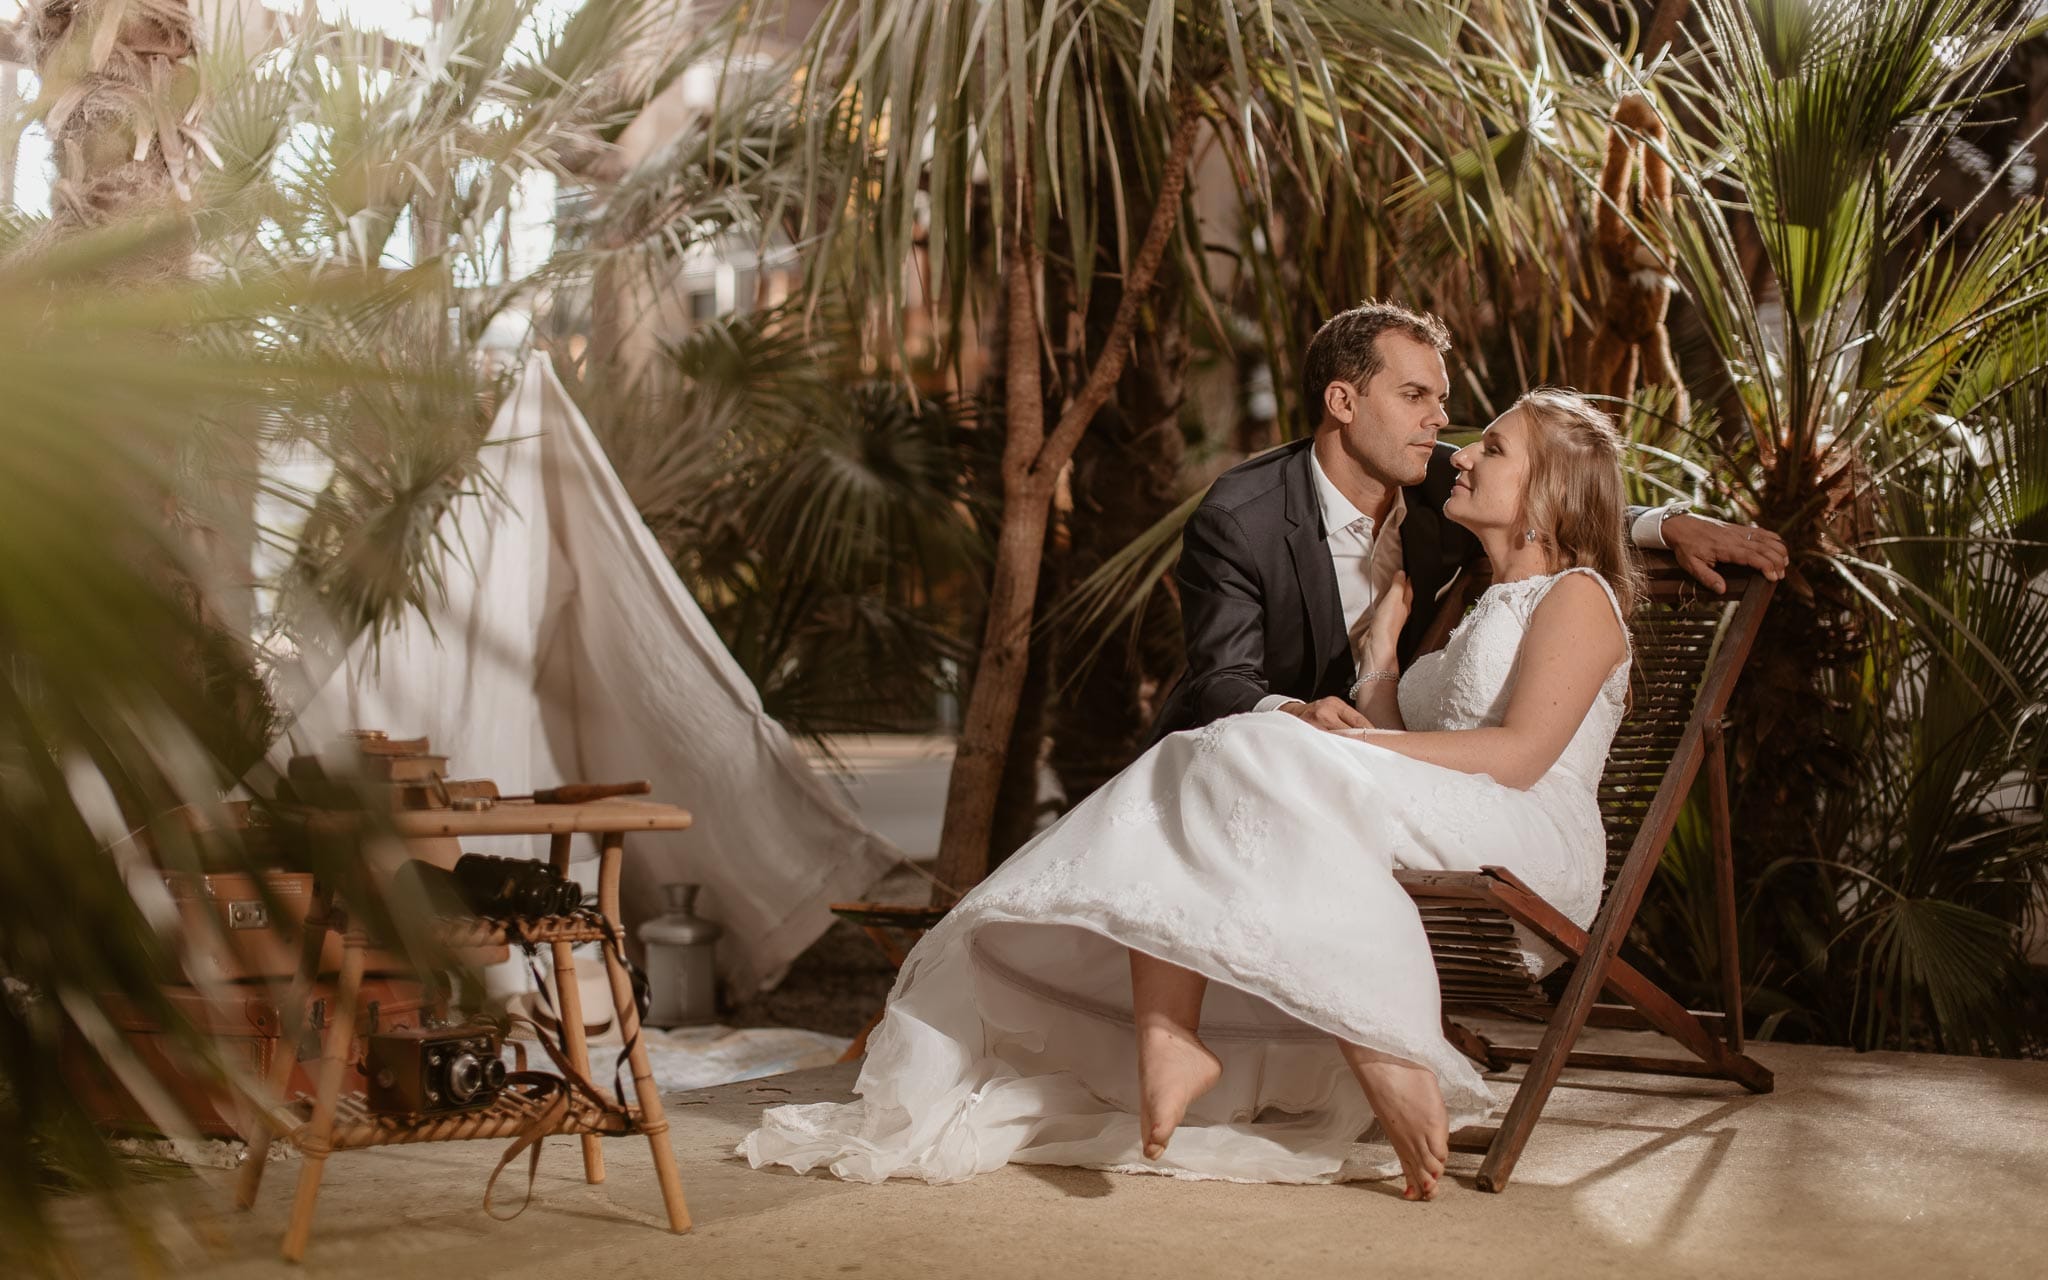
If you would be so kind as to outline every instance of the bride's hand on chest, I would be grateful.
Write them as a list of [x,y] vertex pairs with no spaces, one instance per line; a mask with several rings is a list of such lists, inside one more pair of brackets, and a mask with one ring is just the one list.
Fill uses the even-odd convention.
[[1413,608],[1413,585],[1405,572],[1396,572],[1387,589],[1374,604],[1364,650],[1365,656],[1375,669],[1395,669],[1399,636]]

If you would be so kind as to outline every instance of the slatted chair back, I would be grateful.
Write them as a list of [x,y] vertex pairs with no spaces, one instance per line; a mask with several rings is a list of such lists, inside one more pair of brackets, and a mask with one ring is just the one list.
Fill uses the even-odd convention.
[[[1720,597],[1706,591],[1668,557],[1659,556],[1646,565],[1647,587],[1631,621],[1633,656],[1628,710],[1611,746],[1599,790],[1600,807],[1607,836],[1607,884],[1610,889],[1642,831],[1654,801],[1677,762],[1680,747],[1698,712],[1701,735],[1720,720],[1732,691],[1736,669],[1730,668],[1710,687],[1706,681],[1713,661],[1745,604],[1752,601],[1745,624],[1758,617],[1771,585],[1759,576],[1738,571],[1728,572],[1729,591]],[[1754,633],[1747,625],[1735,638],[1746,648]],[[1660,850],[1668,835],[1668,830],[1654,841]]]

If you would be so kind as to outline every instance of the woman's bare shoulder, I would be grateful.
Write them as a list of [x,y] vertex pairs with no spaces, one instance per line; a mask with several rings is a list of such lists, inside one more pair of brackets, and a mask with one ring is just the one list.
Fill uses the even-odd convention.
[[1610,664],[1627,651],[1627,638],[1608,586],[1596,574],[1588,572],[1568,572],[1561,575],[1544,593],[1530,620],[1530,638],[1538,643],[1553,642],[1563,645],[1592,647],[1594,655],[1606,658]]

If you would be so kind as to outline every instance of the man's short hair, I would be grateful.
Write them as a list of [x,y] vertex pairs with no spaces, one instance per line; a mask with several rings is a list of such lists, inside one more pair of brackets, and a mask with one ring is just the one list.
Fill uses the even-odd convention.
[[1309,344],[1303,363],[1303,411],[1312,430],[1322,422],[1324,392],[1331,382],[1344,381],[1362,390],[1384,366],[1376,341],[1385,333],[1396,333],[1443,353],[1450,349],[1450,334],[1443,322],[1432,314],[1416,312],[1394,303],[1371,300],[1331,317],[1320,327]]

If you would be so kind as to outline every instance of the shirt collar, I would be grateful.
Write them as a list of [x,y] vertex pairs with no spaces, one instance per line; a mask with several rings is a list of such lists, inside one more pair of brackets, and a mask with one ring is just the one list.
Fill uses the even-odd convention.
[[[1322,515],[1325,538],[1358,520],[1365,519],[1368,533],[1374,532],[1373,522],[1361,512],[1342,494],[1328,477],[1311,447],[1309,451],[1314,485]],[[1399,526],[1405,513],[1405,491],[1396,488],[1384,526],[1390,530]]]

